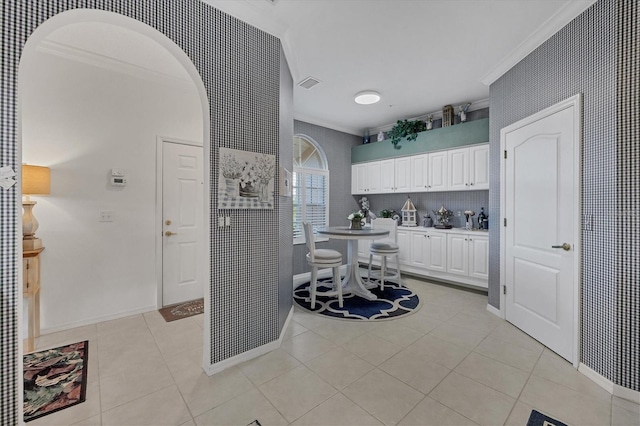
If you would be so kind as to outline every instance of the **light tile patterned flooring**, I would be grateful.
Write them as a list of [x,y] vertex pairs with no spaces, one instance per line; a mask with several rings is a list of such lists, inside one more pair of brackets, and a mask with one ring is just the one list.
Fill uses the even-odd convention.
[[379,323],[359,323],[328,319],[297,310],[280,349],[211,377],[202,372],[202,316],[166,323],[157,311],[43,336],[37,342],[38,350],[84,339],[90,340],[89,382],[86,402],[28,423],[32,425],[246,425],[257,419],[264,425],[525,425],[532,408],[572,425],[640,425],[640,409],[637,404],[612,396],[578,372],[568,363],[516,328],[486,311],[486,296],[405,277],[405,283],[417,291],[423,300],[423,307],[414,315]]

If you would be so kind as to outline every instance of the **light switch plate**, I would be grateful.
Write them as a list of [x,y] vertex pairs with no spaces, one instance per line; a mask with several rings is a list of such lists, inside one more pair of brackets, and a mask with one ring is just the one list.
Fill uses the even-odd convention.
[[225,225],[227,226],[231,226],[231,220],[230,216],[226,216],[225,219]]
[[219,216],[218,219],[218,226],[220,227],[224,227],[225,221],[223,216]]
[[100,217],[99,221],[102,222],[113,222],[113,218],[114,214],[113,211],[100,211]]

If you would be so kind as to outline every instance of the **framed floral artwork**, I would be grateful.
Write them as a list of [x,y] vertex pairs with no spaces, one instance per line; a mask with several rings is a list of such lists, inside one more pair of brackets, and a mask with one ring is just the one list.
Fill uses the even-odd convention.
[[274,209],[274,186],[276,167],[276,159],[274,155],[224,148],[219,148],[218,209]]

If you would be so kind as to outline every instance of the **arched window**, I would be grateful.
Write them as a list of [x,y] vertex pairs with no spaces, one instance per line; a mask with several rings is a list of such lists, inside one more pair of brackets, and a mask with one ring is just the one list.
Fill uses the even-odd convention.
[[293,206],[293,231],[294,243],[300,243],[304,242],[302,222],[306,221],[311,223],[314,229],[328,226],[329,208],[329,171],[325,155],[317,143],[307,136],[303,135],[295,135],[293,139],[293,167],[292,184]]

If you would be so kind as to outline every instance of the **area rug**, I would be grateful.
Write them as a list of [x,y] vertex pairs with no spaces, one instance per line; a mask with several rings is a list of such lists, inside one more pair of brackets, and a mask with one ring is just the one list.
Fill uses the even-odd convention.
[[527,423],[527,426],[567,426],[565,423],[549,417],[535,410],[532,410],[530,417]]
[[27,422],[75,405],[84,402],[86,398],[88,353],[88,341],[84,341],[51,349],[31,353],[24,356],[23,361],[24,395],[24,421]]
[[[322,315],[339,319],[354,320],[386,320],[413,313],[418,310],[421,304],[418,295],[408,288],[390,281],[385,281],[384,291],[379,289],[379,281],[371,280],[376,283],[376,287],[369,290],[379,299],[371,301],[356,295],[351,294],[343,296],[343,308],[340,308],[337,298],[317,295],[315,309],[311,309],[310,292],[310,282],[305,282],[294,289],[294,301],[303,309]],[[329,285],[323,285],[323,283],[331,282],[331,278],[318,280],[318,292],[330,290]]]
[[166,322],[169,322],[196,315],[204,313],[204,298],[194,300],[169,306],[163,308],[158,311],[162,315]]

